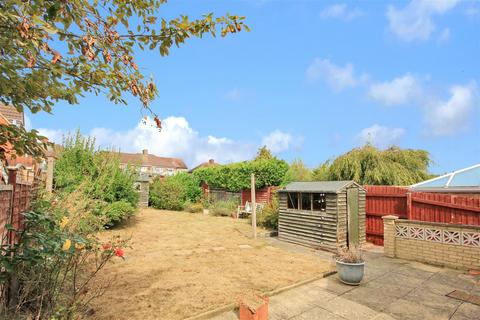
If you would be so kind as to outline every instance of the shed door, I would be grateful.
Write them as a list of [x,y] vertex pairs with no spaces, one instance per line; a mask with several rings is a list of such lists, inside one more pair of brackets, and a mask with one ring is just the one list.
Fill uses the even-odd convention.
[[359,245],[359,218],[358,197],[359,191],[358,193],[358,188],[348,188],[347,191],[348,223],[348,245]]

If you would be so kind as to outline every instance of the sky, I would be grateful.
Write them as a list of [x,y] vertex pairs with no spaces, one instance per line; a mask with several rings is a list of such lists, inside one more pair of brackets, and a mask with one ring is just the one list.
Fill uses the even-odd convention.
[[210,12],[220,15],[228,13],[244,16],[252,32],[243,32],[224,38],[189,39],[182,47],[173,49],[168,57],[160,57],[157,51],[137,51],[136,60],[143,73],[153,78],[159,89],[159,97],[150,105],[162,119],[164,129],[160,132],[149,123],[142,123],[141,103],[129,95],[127,106],[110,103],[105,96],[85,95],[79,105],[57,104],[51,113],[27,114],[30,125],[58,143],[64,134],[80,129],[84,135],[95,136],[99,147],[115,147],[125,152],[140,152],[143,148],[158,156],[181,157],[190,168],[209,159],[222,163],[252,159],[260,145],[265,145],[279,157],[290,161],[299,158],[312,168],[323,162],[369,142],[380,148],[397,145],[403,148],[420,148],[429,151],[434,162],[430,169],[432,173],[443,173],[480,163],[480,153],[480,2],[451,0],[419,1],[368,1],[342,2],[290,0],[192,1],[171,1],[160,8],[161,16],[169,18],[184,14],[194,18]]

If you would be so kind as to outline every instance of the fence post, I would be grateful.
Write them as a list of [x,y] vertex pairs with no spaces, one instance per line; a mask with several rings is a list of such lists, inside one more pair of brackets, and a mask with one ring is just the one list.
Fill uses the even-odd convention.
[[53,178],[54,170],[55,158],[53,157],[47,157],[47,163],[46,182],[45,181],[46,188],[46,192],[50,194],[52,193],[53,187]]
[[255,176],[252,172],[251,177],[251,191],[252,211],[252,219],[253,235],[255,239],[257,237],[256,224],[256,206],[255,187]]
[[[17,168],[8,168],[8,182],[12,187],[12,191],[10,199],[10,206],[9,211],[8,224],[13,225],[14,223],[14,216],[15,210],[14,210],[16,190],[17,178]],[[18,304],[18,289],[19,287],[17,279],[14,274],[10,279],[8,285],[8,307],[13,308]],[[11,230],[7,230],[7,241],[8,245],[13,247],[15,244],[15,233]]]
[[412,195],[410,191],[406,193],[407,209],[407,218],[408,220],[412,220]]
[[394,258],[395,256],[395,223],[398,218],[397,216],[392,215],[388,215],[382,217],[384,225],[384,254],[388,257]]

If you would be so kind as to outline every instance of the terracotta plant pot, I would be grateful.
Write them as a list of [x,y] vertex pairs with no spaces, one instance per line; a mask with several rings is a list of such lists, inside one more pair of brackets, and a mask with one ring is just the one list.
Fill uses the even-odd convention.
[[239,320],[268,320],[268,311],[269,297],[262,297],[258,296],[259,303],[247,303],[243,301],[240,301],[239,310]]

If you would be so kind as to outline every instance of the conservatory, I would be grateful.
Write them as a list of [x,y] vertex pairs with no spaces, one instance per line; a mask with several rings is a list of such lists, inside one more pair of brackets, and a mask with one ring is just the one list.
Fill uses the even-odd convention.
[[458,193],[476,195],[480,195],[480,164],[476,164],[476,165],[455,171],[429,180],[415,184],[409,187],[411,191],[430,192],[453,193]]

